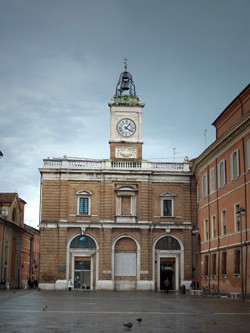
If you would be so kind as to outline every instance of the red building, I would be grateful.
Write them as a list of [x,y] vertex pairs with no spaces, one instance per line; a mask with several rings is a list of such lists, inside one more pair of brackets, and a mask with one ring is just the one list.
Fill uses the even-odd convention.
[[39,230],[24,224],[24,210],[26,202],[19,197],[17,193],[0,193],[0,280],[5,282],[5,287],[10,288],[19,288],[24,287],[29,276],[33,275],[35,279],[39,279],[38,273],[39,261],[39,252],[40,234]]
[[198,276],[201,286],[206,287],[211,291],[222,293],[239,292],[244,297],[250,294],[250,266],[249,262],[250,254],[249,248],[250,198],[250,85],[248,85],[228,106],[213,123],[216,129],[216,139],[194,162],[192,168],[197,181],[198,225],[199,233],[195,236],[199,238],[198,260],[199,266]]

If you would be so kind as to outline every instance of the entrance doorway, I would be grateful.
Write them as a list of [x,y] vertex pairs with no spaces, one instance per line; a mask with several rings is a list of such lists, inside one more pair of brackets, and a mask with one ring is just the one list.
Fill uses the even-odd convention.
[[175,258],[161,258],[160,261],[160,289],[163,290],[164,290],[164,282],[167,278],[169,282],[169,288],[170,290],[175,289]]
[[90,257],[75,257],[74,270],[74,289],[90,289],[90,274],[91,264]]

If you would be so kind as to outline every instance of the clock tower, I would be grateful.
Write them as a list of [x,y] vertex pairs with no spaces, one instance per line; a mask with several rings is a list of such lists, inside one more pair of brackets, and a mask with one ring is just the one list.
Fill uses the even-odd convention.
[[110,156],[111,160],[142,160],[142,144],[143,144],[141,131],[142,123],[142,109],[145,104],[141,102],[136,93],[135,86],[131,75],[127,70],[127,64],[125,58],[124,66],[124,70],[120,75],[118,83],[117,83],[115,95],[109,103],[110,109],[110,125],[111,123],[110,132]]

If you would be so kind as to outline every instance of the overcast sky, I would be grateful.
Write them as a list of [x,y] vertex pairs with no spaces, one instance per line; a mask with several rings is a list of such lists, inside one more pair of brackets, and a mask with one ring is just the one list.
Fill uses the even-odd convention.
[[26,201],[25,222],[36,227],[39,222],[39,207],[40,175],[38,170],[43,164],[43,158],[69,156],[92,158],[109,158],[109,125],[110,115],[108,103],[113,96],[120,73],[124,70],[123,59],[128,57],[128,71],[132,74],[138,95],[145,104],[143,118],[143,159],[162,161],[172,161],[175,148],[175,158],[181,160],[184,156],[197,157],[215,138],[215,130],[211,124],[226,107],[245,87],[249,82],[250,56],[250,0],[70,0],[0,0],[0,149],[4,155],[0,162],[0,192],[18,192],[19,196]]

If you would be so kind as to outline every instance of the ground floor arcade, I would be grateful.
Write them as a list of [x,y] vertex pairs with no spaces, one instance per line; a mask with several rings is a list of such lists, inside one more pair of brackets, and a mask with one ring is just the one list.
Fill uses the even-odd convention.
[[41,278],[39,286],[43,289],[65,289],[70,288],[76,290],[88,289],[93,290],[159,290],[164,289],[164,282],[167,278],[171,290],[179,290],[182,284],[189,288],[195,264],[192,253],[193,246],[190,228],[185,227],[169,231],[158,229],[141,228],[125,229],[103,228],[98,230],[90,228],[54,228],[43,230],[41,237],[41,242],[51,239],[42,248],[40,274]]

